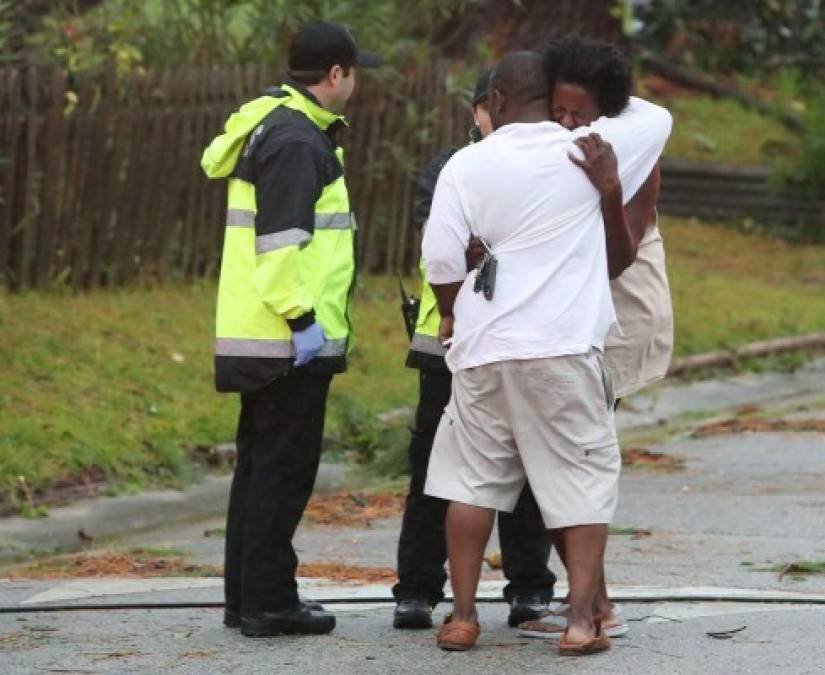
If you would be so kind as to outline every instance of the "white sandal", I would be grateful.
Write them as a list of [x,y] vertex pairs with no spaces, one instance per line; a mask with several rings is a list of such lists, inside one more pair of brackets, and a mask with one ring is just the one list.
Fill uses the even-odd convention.
[[[557,640],[563,635],[567,628],[567,617],[560,615],[552,615],[541,619],[524,622],[518,626],[518,634],[522,637]],[[631,631],[626,621],[617,617],[611,622],[603,623],[602,627],[606,635],[611,638],[618,638],[626,636]]]

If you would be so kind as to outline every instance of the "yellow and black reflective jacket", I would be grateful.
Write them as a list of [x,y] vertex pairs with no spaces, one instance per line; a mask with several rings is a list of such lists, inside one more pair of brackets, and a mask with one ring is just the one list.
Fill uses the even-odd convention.
[[294,359],[292,332],[306,328],[315,320],[323,327],[327,340],[319,355],[301,371],[334,373],[346,370],[346,358],[353,340],[349,308],[355,277],[355,222],[352,216],[343,170],[343,151],[335,140],[336,131],[345,125],[343,118],[325,109],[302,86],[290,83],[271,90],[265,96],[245,104],[227,120],[224,133],[215,138],[203,154],[202,167],[210,179],[228,178],[228,206],[217,304],[215,366],[218,391],[253,391],[291,370]]
[[[425,280],[423,260],[419,264],[422,282],[421,298],[418,316],[406,363],[407,367],[434,372],[449,373],[445,359],[446,350],[437,339],[441,316],[438,310],[436,297],[431,287]],[[422,233],[429,215],[438,178],[442,170],[457,149],[453,147],[441,151],[424,167],[416,173],[413,188],[413,206],[412,210],[414,224]]]

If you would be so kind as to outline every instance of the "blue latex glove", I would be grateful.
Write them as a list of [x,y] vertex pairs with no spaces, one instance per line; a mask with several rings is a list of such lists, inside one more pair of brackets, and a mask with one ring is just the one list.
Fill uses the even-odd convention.
[[303,330],[293,332],[292,339],[296,354],[294,366],[299,367],[307,364],[316,356],[325,343],[325,336],[322,327],[319,323],[315,322]]

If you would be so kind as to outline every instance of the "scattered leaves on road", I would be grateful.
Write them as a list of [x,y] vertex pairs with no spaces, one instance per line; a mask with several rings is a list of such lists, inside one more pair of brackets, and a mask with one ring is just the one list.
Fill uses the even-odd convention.
[[377,583],[395,581],[397,577],[394,569],[386,567],[366,567],[332,563],[308,563],[299,565],[297,573],[298,577],[321,578],[329,579],[340,582],[365,583]]
[[181,654],[179,658],[184,659],[184,658],[189,659],[214,658],[217,654],[217,651],[211,650],[193,650]]
[[703,436],[725,434],[735,434],[751,432],[825,432],[825,419],[750,419],[733,418],[715,422],[698,427],[693,432],[695,436]]
[[644,448],[638,447],[629,447],[622,449],[622,463],[624,467],[647,469],[666,472],[673,472],[683,470],[685,466],[684,459],[676,456],[652,452]]
[[403,512],[404,495],[400,493],[373,493],[351,492],[344,491],[331,494],[320,494],[313,497],[310,501],[305,512],[305,517],[315,524],[331,526],[370,526],[373,520],[398,516]]
[[3,570],[3,574],[14,579],[53,579],[99,577],[133,577],[137,578],[177,576],[194,576],[199,577],[222,576],[222,571],[220,567],[209,565],[200,565],[189,562],[180,553],[173,551],[166,552],[149,549],[133,549],[126,551],[106,551],[56,556],[11,566]]

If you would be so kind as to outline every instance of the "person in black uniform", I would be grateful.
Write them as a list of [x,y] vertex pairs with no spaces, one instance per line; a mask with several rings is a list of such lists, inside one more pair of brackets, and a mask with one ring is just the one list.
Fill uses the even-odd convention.
[[[443,588],[447,577],[444,567],[447,556],[444,524],[448,502],[424,495],[423,490],[434,437],[444,409],[450,399],[452,378],[444,360],[445,351],[436,338],[440,318],[432,301],[430,289],[425,288],[419,320],[407,360],[407,366],[419,370],[419,397],[409,450],[411,476],[398,547],[398,582],[393,589],[396,605],[393,624],[397,628],[427,628],[432,626],[432,608],[444,598]],[[510,607],[508,622],[511,627],[543,616],[551,599],[556,578],[548,568],[551,542],[531,490],[527,484],[513,513],[499,513],[498,524],[504,574],[509,582],[503,593]],[[448,148],[438,153],[415,177],[413,213],[414,224],[421,230],[427,220],[439,173],[458,148]],[[492,132],[487,106],[490,69],[479,75],[472,102],[475,126],[470,133],[471,142],[479,141]],[[477,259],[478,254],[468,251],[468,261]],[[471,248],[481,246],[480,241],[470,242]]]

